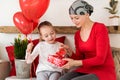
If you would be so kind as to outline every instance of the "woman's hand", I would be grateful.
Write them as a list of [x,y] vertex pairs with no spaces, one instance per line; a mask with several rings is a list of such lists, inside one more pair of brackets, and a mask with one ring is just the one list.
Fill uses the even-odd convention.
[[70,58],[64,58],[63,60],[69,61],[66,63],[66,64],[61,67],[61,68],[65,69],[69,69],[74,66],[74,60]]
[[31,53],[32,49],[34,45],[32,42],[28,44],[27,47],[26,51],[27,53]]
[[61,67],[61,68],[66,69],[70,69],[71,67],[75,67],[82,66],[82,61],[80,60],[74,60],[70,58],[64,58],[63,60],[69,61],[66,63],[66,64]]

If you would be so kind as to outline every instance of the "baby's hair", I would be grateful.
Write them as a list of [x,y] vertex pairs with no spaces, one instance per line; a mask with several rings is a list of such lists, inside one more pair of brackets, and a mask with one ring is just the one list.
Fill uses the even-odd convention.
[[38,30],[43,26],[54,26],[48,21],[45,21],[41,22],[38,26]]

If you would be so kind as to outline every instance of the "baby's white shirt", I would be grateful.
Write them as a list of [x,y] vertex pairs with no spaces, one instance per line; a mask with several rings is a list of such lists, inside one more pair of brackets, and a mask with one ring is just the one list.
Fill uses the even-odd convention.
[[[62,72],[62,69],[59,68],[53,64],[49,62],[48,61],[48,56],[51,55],[57,54],[55,53],[59,50],[60,46],[61,43],[59,42],[54,43],[56,44],[51,44],[44,42],[39,42],[35,47],[33,51],[30,55],[31,55],[31,59],[30,59],[27,61],[31,63],[39,54],[39,63],[37,67],[36,74],[40,71],[46,71],[44,70],[51,71],[57,71]],[[28,56],[27,54],[26,56]]]

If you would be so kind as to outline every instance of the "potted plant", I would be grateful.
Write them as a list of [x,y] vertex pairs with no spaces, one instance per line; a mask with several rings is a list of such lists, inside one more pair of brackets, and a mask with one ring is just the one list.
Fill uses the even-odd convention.
[[21,35],[18,35],[18,38],[15,38],[14,41],[14,48],[15,58],[18,59],[25,59],[25,55],[28,43],[28,39],[27,38],[21,39]]
[[112,15],[109,17],[111,25],[110,23],[110,25],[114,26],[118,26],[118,21],[119,23],[118,19],[119,21],[119,16],[117,15],[118,9],[117,8],[118,4],[118,0],[110,0],[109,5],[111,7],[103,7],[108,10],[108,12]]
[[19,78],[29,78],[30,76],[30,66],[31,68],[30,64],[27,64],[25,60],[26,48],[27,48],[28,40],[27,38],[22,39],[21,35],[18,36],[18,37],[14,39],[14,50],[15,62],[16,72],[16,76]]

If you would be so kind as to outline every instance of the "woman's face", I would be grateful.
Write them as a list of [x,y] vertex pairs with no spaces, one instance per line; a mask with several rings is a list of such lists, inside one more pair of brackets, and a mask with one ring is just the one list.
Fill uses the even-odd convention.
[[76,26],[78,28],[79,28],[85,25],[85,23],[88,17],[88,14],[84,14],[86,15],[70,15],[70,17],[72,21]]

